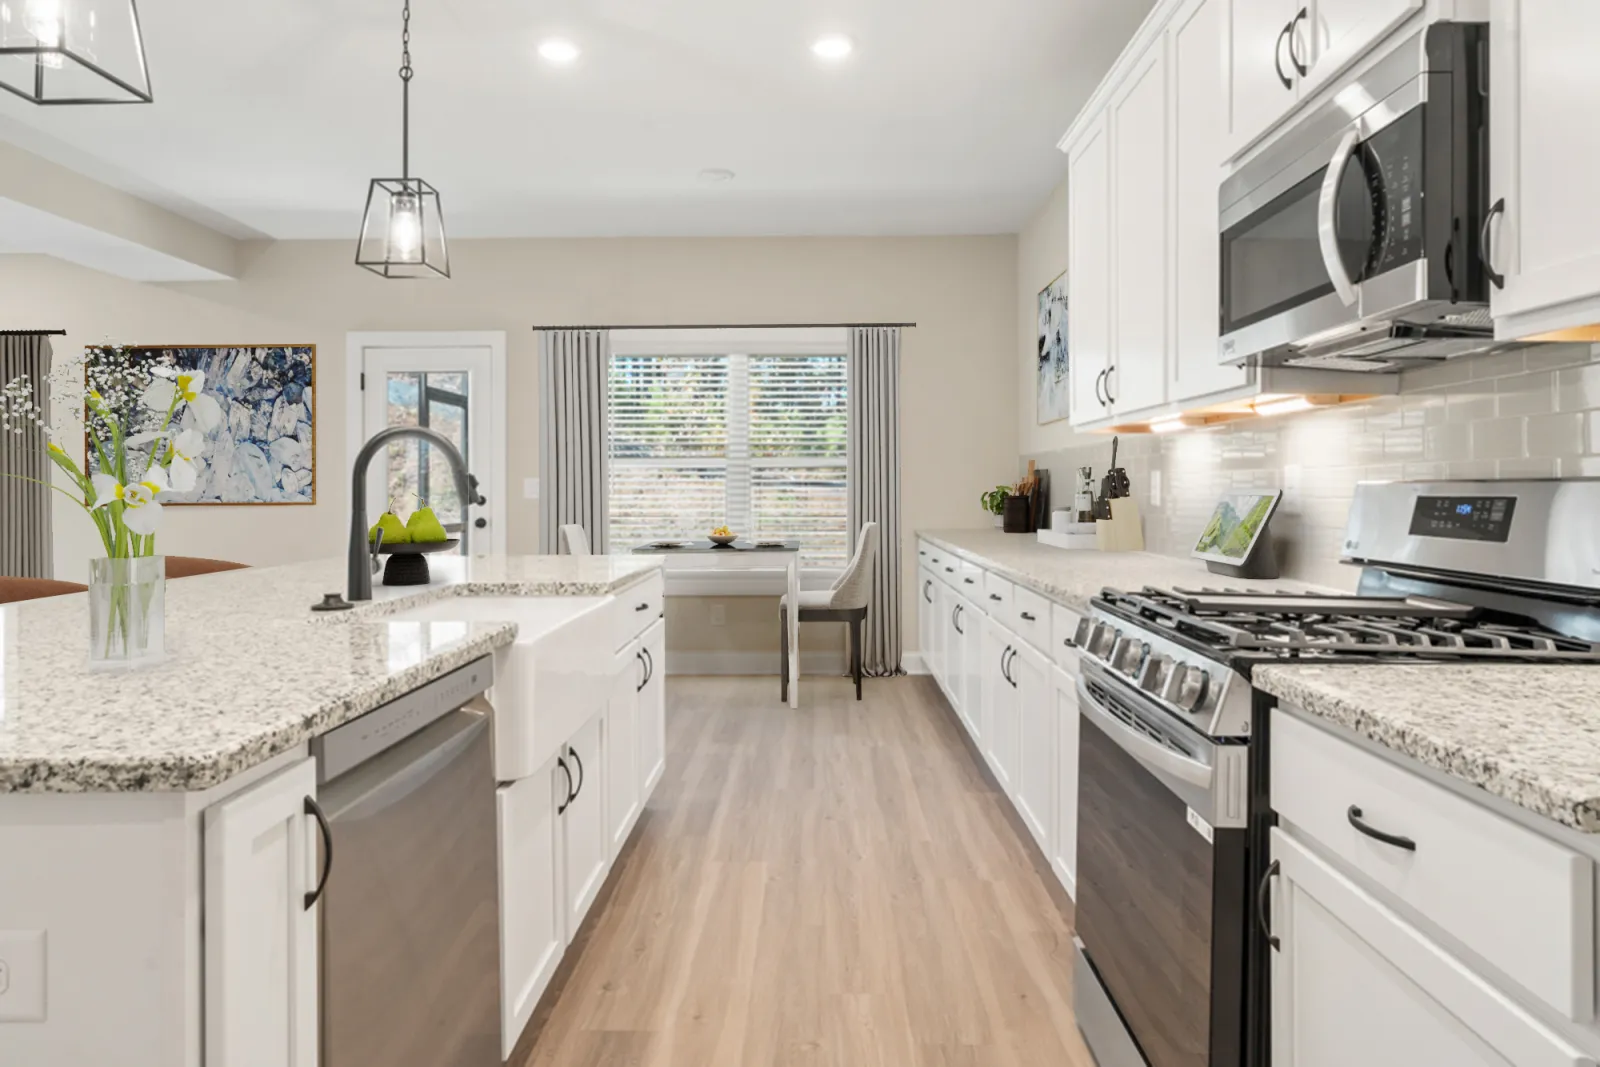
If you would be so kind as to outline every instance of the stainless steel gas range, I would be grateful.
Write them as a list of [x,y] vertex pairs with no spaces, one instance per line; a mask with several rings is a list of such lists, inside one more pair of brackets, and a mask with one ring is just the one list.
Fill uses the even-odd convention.
[[1100,1067],[1263,1067],[1270,1062],[1266,994],[1268,938],[1252,917],[1265,873],[1266,837],[1275,820],[1269,802],[1267,726],[1274,699],[1251,686],[1254,665],[1291,659],[1337,662],[1565,662],[1600,665],[1600,480],[1506,482],[1370,483],[1357,487],[1344,544],[1344,562],[1363,568],[1356,595],[1201,590],[1104,591],[1074,638],[1081,651],[1076,1014]]

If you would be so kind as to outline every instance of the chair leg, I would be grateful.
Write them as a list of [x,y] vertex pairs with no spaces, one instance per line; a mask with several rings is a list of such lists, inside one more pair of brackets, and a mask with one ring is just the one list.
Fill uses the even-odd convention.
[[789,675],[789,659],[788,616],[786,610],[780,610],[780,695],[782,703],[787,703],[788,699]]
[[851,622],[852,646],[852,665],[857,701],[862,700],[862,619],[856,619]]

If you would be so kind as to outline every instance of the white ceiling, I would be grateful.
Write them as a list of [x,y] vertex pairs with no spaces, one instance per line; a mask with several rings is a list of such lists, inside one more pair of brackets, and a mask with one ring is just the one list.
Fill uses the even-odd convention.
[[[1018,230],[1065,169],[1055,143],[1150,7],[1150,0],[509,0],[413,0],[413,173],[441,189],[451,236],[998,233]],[[239,237],[355,237],[368,180],[399,171],[398,0],[145,0],[142,7],[155,105],[40,109],[9,98],[0,102],[0,137]],[[851,36],[856,52],[841,64],[825,64],[810,54],[809,42],[828,30]],[[569,37],[584,50],[571,67],[555,68],[536,57],[537,43],[551,34]],[[705,168],[731,168],[735,180],[710,186],[696,177]]]

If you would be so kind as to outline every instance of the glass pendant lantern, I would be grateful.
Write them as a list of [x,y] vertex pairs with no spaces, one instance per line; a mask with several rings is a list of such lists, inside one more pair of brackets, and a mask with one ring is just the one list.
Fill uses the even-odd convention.
[[450,277],[448,252],[438,191],[427,182],[409,175],[409,87],[413,74],[409,50],[410,1],[404,0],[401,77],[402,85],[402,176],[398,178],[378,178],[371,180],[355,263],[387,278]]
[[147,68],[141,28],[135,0],[0,0],[0,88],[38,105],[150,103],[153,99]]

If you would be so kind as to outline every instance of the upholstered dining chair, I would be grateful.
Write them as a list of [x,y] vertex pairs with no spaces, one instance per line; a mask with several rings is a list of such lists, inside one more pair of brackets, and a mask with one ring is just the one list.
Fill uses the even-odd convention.
[[584,556],[591,555],[590,544],[585,530],[581,525],[573,524],[567,524],[560,527],[560,538],[562,547],[566,550],[567,554],[575,556]]
[[0,604],[13,603],[88,591],[87,586],[82,584],[46,579],[4,576],[0,578]]
[[165,575],[168,580],[248,568],[246,564],[198,557],[166,556]]
[[[796,625],[806,622],[846,622],[850,636],[851,668],[858,702],[862,697],[862,629],[871,595],[873,569],[878,545],[878,523],[866,523],[860,532],[854,554],[844,571],[828,590],[800,591]],[[788,700],[789,666],[788,660],[790,613],[786,595],[780,598],[780,693],[784,702]]]

